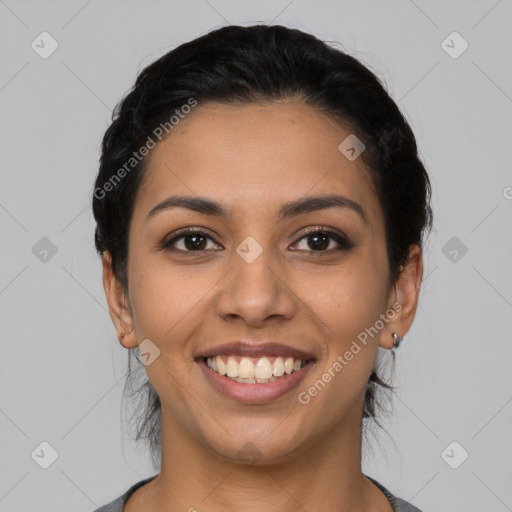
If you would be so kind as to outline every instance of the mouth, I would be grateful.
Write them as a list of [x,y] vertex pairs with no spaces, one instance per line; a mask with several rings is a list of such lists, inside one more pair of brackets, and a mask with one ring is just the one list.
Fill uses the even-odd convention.
[[252,343],[237,342],[208,349],[197,355],[195,359],[209,383],[221,394],[238,402],[260,404],[275,400],[291,392],[302,381],[306,374],[313,366],[316,360],[313,355],[287,346],[273,343],[258,344]]
[[219,355],[212,357],[202,358],[207,367],[218,374],[239,383],[252,384],[264,384],[273,382],[283,377],[300,371],[310,360],[297,359],[292,357],[279,357],[265,356],[260,358],[244,357],[233,355]]

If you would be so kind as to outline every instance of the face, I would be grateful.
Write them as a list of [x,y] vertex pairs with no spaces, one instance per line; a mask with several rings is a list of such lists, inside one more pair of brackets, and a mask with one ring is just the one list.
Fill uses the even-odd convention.
[[[379,343],[389,348],[396,325],[380,321],[397,298],[389,277],[383,214],[362,159],[349,160],[337,147],[352,131],[311,107],[293,101],[263,105],[228,106],[212,103],[198,106],[172,130],[171,135],[152,150],[136,200],[129,233],[128,283],[128,306],[115,321],[125,324],[120,333],[134,328],[124,345],[134,347],[144,339],[160,352],[145,369],[161,400],[164,430],[187,438],[225,458],[236,459],[251,445],[262,461],[279,461],[317,446],[327,433],[341,436],[360,425],[365,387],[373,367]],[[222,353],[225,364],[240,371],[242,367],[228,362],[229,352],[239,363],[243,354],[266,371],[265,348],[254,357],[233,347],[221,351],[216,347],[238,341],[255,344],[273,342],[304,353],[303,360],[309,362],[300,370],[279,377],[270,383],[238,383],[211,369],[199,355]],[[176,206],[150,211],[171,196],[208,199],[222,208],[223,215]],[[338,204],[316,204],[316,208],[282,208],[292,203],[325,196],[340,196]],[[385,326],[363,343],[361,333],[377,324]],[[267,353],[272,369],[281,349],[283,365],[287,358],[283,348]],[[188,228],[199,232],[186,234]]]

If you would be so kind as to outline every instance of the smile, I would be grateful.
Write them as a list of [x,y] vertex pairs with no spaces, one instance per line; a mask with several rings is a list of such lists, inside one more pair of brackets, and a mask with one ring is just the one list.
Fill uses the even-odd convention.
[[300,370],[306,365],[307,361],[290,357],[272,357],[274,356],[256,358],[236,356],[237,355],[217,355],[217,356],[205,358],[207,367],[219,374],[239,383],[254,384],[270,383],[286,375],[289,375]]
[[[307,360],[302,360],[289,357],[271,357],[249,358],[245,356],[229,356],[223,355],[195,359],[211,388],[222,396],[240,403],[249,404],[264,404],[290,395],[298,387],[315,363],[315,359]],[[240,375],[252,375],[252,377],[244,377]]]

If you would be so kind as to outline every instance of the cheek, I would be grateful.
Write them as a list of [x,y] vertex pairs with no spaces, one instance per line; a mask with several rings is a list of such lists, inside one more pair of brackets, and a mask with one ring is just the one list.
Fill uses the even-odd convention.
[[137,260],[133,257],[133,263],[130,290],[133,297],[133,312],[135,321],[141,340],[148,338],[156,344],[169,363],[180,358],[187,357],[188,341],[192,333],[211,311],[212,305],[210,292],[221,277],[218,273],[204,266],[202,270],[192,265],[188,266],[169,265],[164,259],[145,256],[144,265],[137,266]]
[[140,335],[153,341],[159,346],[173,339],[179,340],[174,333],[180,322],[197,302],[197,290],[193,283],[183,278],[180,272],[160,264],[152,262],[148,258],[143,265],[138,265],[134,257],[130,278],[130,291],[132,298],[134,319]]
[[304,273],[293,288],[297,294],[313,314],[313,319],[325,334],[326,338],[330,340],[330,346],[341,350],[346,343],[370,326],[374,324],[385,307],[387,295],[382,271],[376,269],[370,265],[357,265],[343,266],[322,275],[316,274],[313,278]]
[[307,422],[314,418],[322,417],[325,429],[350,417],[359,418],[366,386],[374,366],[378,348],[378,336],[373,337],[367,334],[365,330],[374,325],[382,311],[383,301],[378,289],[379,283],[378,278],[368,272],[361,272],[353,271],[327,277],[304,284],[304,288],[301,293],[317,330],[321,335],[326,352],[318,364],[318,371],[301,386],[299,400],[311,414],[303,421]]
[[322,336],[326,353],[321,366],[321,371],[336,375],[335,379],[326,374],[326,379],[333,383],[328,385],[332,392],[341,397],[354,398],[363,391],[373,368],[379,345],[379,337],[375,327],[386,306],[386,288],[385,271],[369,264],[366,258],[358,258],[359,264],[347,265],[324,275],[316,275],[314,279],[304,277],[297,281],[295,289],[307,308],[308,314]]

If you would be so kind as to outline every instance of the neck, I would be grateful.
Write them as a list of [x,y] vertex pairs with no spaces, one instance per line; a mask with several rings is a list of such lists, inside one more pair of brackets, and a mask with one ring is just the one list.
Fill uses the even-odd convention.
[[144,498],[144,510],[150,511],[155,510],[170,512],[181,511],[237,512],[243,510],[248,512],[273,511],[285,512],[330,510],[349,511],[362,510],[369,511],[377,510],[391,512],[392,508],[383,494],[361,472],[361,421],[346,421],[311,442],[309,446],[302,447],[301,452],[278,462],[251,464],[236,462],[214,452],[176,422],[174,418],[162,409],[162,464],[159,476],[147,486]]

